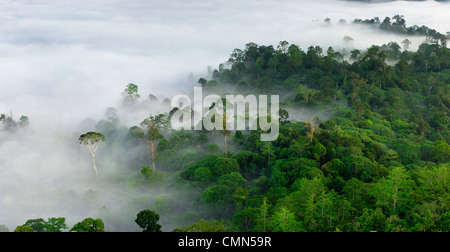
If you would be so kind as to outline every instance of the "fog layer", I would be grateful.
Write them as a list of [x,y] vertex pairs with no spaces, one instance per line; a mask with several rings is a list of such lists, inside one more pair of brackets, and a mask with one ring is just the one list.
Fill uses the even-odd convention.
[[[210,0],[185,1],[181,0],[91,0],[63,1],[41,0],[0,0],[0,113],[12,114],[16,120],[22,115],[27,115],[32,123],[29,128],[13,135],[0,129],[0,224],[5,224],[11,229],[31,218],[67,217],[71,221],[79,221],[96,209],[97,205],[91,208],[83,197],[92,189],[103,197],[102,204],[111,209],[126,201],[126,195],[116,193],[102,177],[96,178],[91,167],[89,153],[77,142],[79,134],[86,129],[79,125],[88,117],[97,122],[103,118],[106,107],[120,108],[121,93],[129,82],[137,84],[143,100],[151,93],[162,99],[190,92],[198,79],[206,74],[208,66],[216,67],[227,60],[233,48],[243,48],[246,43],[254,42],[260,45],[277,45],[279,41],[286,40],[305,49],[311,45],[341,48],[346,47],[343,36],[351,36],[354,41],[351,47],[364,49],[373,44],[384,44],[394,40],[399,43],[406,37],[383,33],[351,25],[339,26],[338,21],[344,18],[348,24],[355,18],[365,19],[391,17],[396,14],[404,15],[407,25],[425,25],[442,33],[449,31],[450,4],[433,1],[414,2],[400,1],[371,4],[333,0],[297,1],[248,0],[244,1]],[[98,153],[104,157],[97,165],[111,174],[131,168],[117,160],[117,153]],[[130,116],[128,111],[119,110],[122,126],[127,128],[139,124],[144,118]],[[411,49],[417,48],[423,39],[412,40]],[[329,25],[324,24],[325,17],[332,19]]]

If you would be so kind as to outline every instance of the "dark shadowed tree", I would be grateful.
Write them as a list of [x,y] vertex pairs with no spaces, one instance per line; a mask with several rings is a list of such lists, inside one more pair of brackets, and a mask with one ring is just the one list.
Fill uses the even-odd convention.
[[146,209],[148,210],[143,210],[138,213],[135,221],[143,230],[143,232],[161,232],[161,225],[156,223],[159,221],[159,214],[156,214],[154,211]]

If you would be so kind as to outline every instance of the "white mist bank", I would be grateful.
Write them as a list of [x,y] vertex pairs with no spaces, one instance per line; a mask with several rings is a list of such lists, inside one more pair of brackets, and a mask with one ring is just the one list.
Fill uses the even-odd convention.
[[[170,99],[175,95],[190,92],[198,79],[206,74],[208,66],[216,67],[226,61],[233,48],[243,48],[247,42],[254,42],[259,45],[276,45],[283,39],[306,50],[310,45],[340,47],[348,46],[343,41],[344,36],[353,37],[353,47],[364,49],[373,44],[381,45],[392,41],[401,42],[405,36],[382,33],[349,24],[356,18],[365,19],[391,17],[396,14],[403,14],[408,25],[425,25],[442,33],[450,30],[448,16],[450,5],[433,1],[415,2],[400,1],[375,4],[328,0],[306,1],[284,1],[264,0],[260,1],[196,0],[192,1],[176,0],[94,0],[61,1],[43,0],[0,0],[0,114],[12,112],[16,120],[25,115],[30,118],[31,127],[13,136],[0,130],[0,224],[6,224],[10,230],[32,218],[66,217],[72,221],[85,217],[93,210],[83,204],[83,195],[91,189],[98,192],[104,199],[105,207],[112,208],[125,200],[122,195],[109,188],[108,182],[99,177],[101,184],[92,180],[93,171],[89,154],[77,141],[80,123],[88,117],[97,122],[103,118],[106,107],[119,107],[122,92],[128,83],[136,83],[143,101],[150,94]],[[138,125],[148,114],[158,112],[158,107],[136,115],[119,110],[123,127]],[[103,155],[103,163],[99,161],[98,166],[111,173],[125,169],[119,165],[113,167],[117,153],[99,152]],[[411,49],[417,48],[422,39],[412,40]],[[339,19],[346,19],[347,26],[337,25]],[[331,25],[323,24],[325,18],[331,18]],[[291,118],[302,118],[301,115],[292,114]]]

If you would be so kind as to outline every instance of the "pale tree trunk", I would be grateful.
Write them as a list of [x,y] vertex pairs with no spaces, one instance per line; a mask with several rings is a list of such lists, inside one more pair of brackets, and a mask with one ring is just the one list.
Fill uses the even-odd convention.
[[95,154],[98,147],[100,143],[101,142],[97,142],[92,146],[88,145],[89,150],[92,156],[93,166],[94,169],[97,177],[98,177],[98,172],[95,161]]
[[95,153],[92,157],[93,165],[93,167],[95,171],[97,178],[98,176],[98,171],[96,167],[95,158]]

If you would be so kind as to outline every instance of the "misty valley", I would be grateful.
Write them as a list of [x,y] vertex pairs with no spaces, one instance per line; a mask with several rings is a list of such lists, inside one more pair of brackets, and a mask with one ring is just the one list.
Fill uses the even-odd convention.
[[[402,15],[383,18],[340,20],[337,25],[351,25],[401,37],[401,43],[390,41],[365,48],[356,48],[352,36],[342,37],[345,47],[300,46],[285,40],[273,45],[260,45],[253,41],[231,51],[226,61],[209,69],[204,75],[192,77],[188,93],[180,92],[190,106],[177,107],[170,94],[160,96],[146,91],[145,85],[135,82],[124,83],[119,101],[104,108],[100,116],[86,117],[68,130],[53,130],[49,121],[47,127],[34,127],[34,114],[16,115],[14,111],[0,111],[0,167],[2,174],[9,182],[0,177],[0,230],[13,232],[302,232],[450,232],[450,49],[446,47],[450,32],[444,34],[426,26],[408,26]],[[262,127],[259,114],[251,114],[251,105],[240,113],[227,113],[227,95],[256,96],[279,96],[279,106],[271,112],[270,99],[266,111],[275,127]],[[207,119],[219,127],[207,128],[203,122],[209,113],[198,113],[195,107],[194,91],[201,88],[201,96],[218,95],[220,99],[199,107],[216,113]],[[229,129],[227,119],[245,119],[248,127]],[[188,122],[188,127],[173,129],[173,121]],[[264,136],[276,132],[276,137],[264,141]],[[322,25],[331,25],[331,19],[324,19]]]

